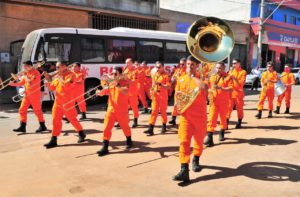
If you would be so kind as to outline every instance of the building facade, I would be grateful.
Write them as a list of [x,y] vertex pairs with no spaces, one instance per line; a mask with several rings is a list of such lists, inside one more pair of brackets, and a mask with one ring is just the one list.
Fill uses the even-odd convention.
[[257,60],[257,40],[259,28],[260,5],[261,1],[259,0],[253,0],[251,4],[251,20],[250,43],[250,52],[249,54],[252,59],[252,67],[265,67],[267,62],[271,61],[275,62],[277,72],[278,71],[282,71],[285,64],[288,64],[294,67],[298,67],[300,63],[299,61],[300,57],[300,0],[293,0],[287,1],[278,7],[278,6],[281,1],[277,0],[270,0],[266,1],[264,8],[264,14],[263,21],[265,21],[263,25],[262,50],[261,57],[262,61],[261,65],[258,65]]

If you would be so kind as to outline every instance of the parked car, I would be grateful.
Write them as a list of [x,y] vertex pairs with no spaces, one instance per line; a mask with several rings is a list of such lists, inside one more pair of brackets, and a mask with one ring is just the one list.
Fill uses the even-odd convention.
[[249,73],[246,77],[245,87],[246,86],[250,86],[251,88],[251,90],[256,89],[260,86],[260,81],[262,73],[267,69],[265,68],[261,68],[259,69],[253,69],[252,68],[251,73]]
[[296,84],[300,84],[300,68],[291,68],[291,73],[293,73],[295,78]]

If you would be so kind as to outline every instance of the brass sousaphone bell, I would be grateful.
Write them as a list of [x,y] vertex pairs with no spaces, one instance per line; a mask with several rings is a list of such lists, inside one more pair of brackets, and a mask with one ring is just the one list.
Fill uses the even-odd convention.
[[[190,27],[187,36],[187,47],[190,53],[197,59],[201,62],[210,63],[214,63],[219,62],[227,58],[230,54],[234,46],[234,35],[229,25],[222,20],[214,17],[204,17],[206,18],[201,18],[194,22]],[[197,89],[192,89],[185,92],[178,91],[175,93],[177,110],[182,113],[191,106],[192,103],[199,93],[200,88],[195,88]]]

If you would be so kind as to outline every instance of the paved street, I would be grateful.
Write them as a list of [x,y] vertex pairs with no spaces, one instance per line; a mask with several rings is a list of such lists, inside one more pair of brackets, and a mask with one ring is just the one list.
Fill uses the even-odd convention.
[[[234,111],[229,130],[226,134],[226,141],[219,143],[215,135],[215,147],[205,149],[200,161],[204,169],[198,173],[190,172],[192,182],[186,186],[172,181],[172,176],[178,172],[180,165],[178,159],[178,139],[175,127],[169,127],[168,133],[160,135],[160,126],[155,127],[156,136],[146,137],[143,132],[147,126],[148,115],[141,115],[138,128],[133,130],[133,137],[135,148],[129,151],[125,150],[125,139],[121,130],[114,129],[111,144],[111,154],[100,158],[94,153],[100,149],[103,128],[104,106],[89,106],[88,119],[82,123],[88,135],[85,143],[77,144],[77,136],[70,124],[63,124],[64,131],[58,140],[59,147],[47,150],[42,146],[50,139],[50,133],[37,134],[33,131],[38,127],[38,123],[33,113],[29,112],[27,134],[19,135],[11,131],[19,125],[17,105],[8,102],[6,92],[1,92],[0,129],[0,162],[1,166],[0,181],[0,197],[13,196],[19,197],[36,196],[126,196],[222,196],[226,197],[241,196],[300,196],[300,86],[293,88],[291,114],[287,115],[283,114],[277,115],[271,119],[266,118],[267,112],[263,111],[263,119],[259,120],[255,119],[258,92],[246,92],[244,128],[240,129],[233,129],[236,118],[236,111]],[[51,109],[48,105],[45,114],[47,127],[51,130]],[[170,106],[167,112],[171,112]],[[160,117],[157,123],[160,125]],[[283,106],[281,111],[286,110]]]

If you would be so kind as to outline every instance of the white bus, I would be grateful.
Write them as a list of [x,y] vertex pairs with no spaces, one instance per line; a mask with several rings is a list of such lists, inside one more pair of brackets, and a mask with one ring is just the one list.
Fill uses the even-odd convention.
[[[99,77],[104,74],[110,72],[113,66],[124,66],[125,58],[132,58],[138,61],[147,61],[151,67],[155,61],[160,61],[164,62],[166,70],[170,71],[171,67],[178,63],[179,59],[188,55],[188,51],[186,47],[186,34],[160,31],[143,30],[124,28],[119,27],[108,30],[101,30],[82,28],[52,28],[36,30],[28,34],[21,50],[21,58],[20,62],[31,60],[32,62],[45,61],[47,64],[59,61],[65,61],[69,63],[80,62],[84,67],[88,68],[88,76],[85,81],[85,86],[87,90],[99,84]],[[54,98],[49,95],[49,91],[45,92],[44,100],[51,100]],[[19,63],[19,71],[22,65]]]

